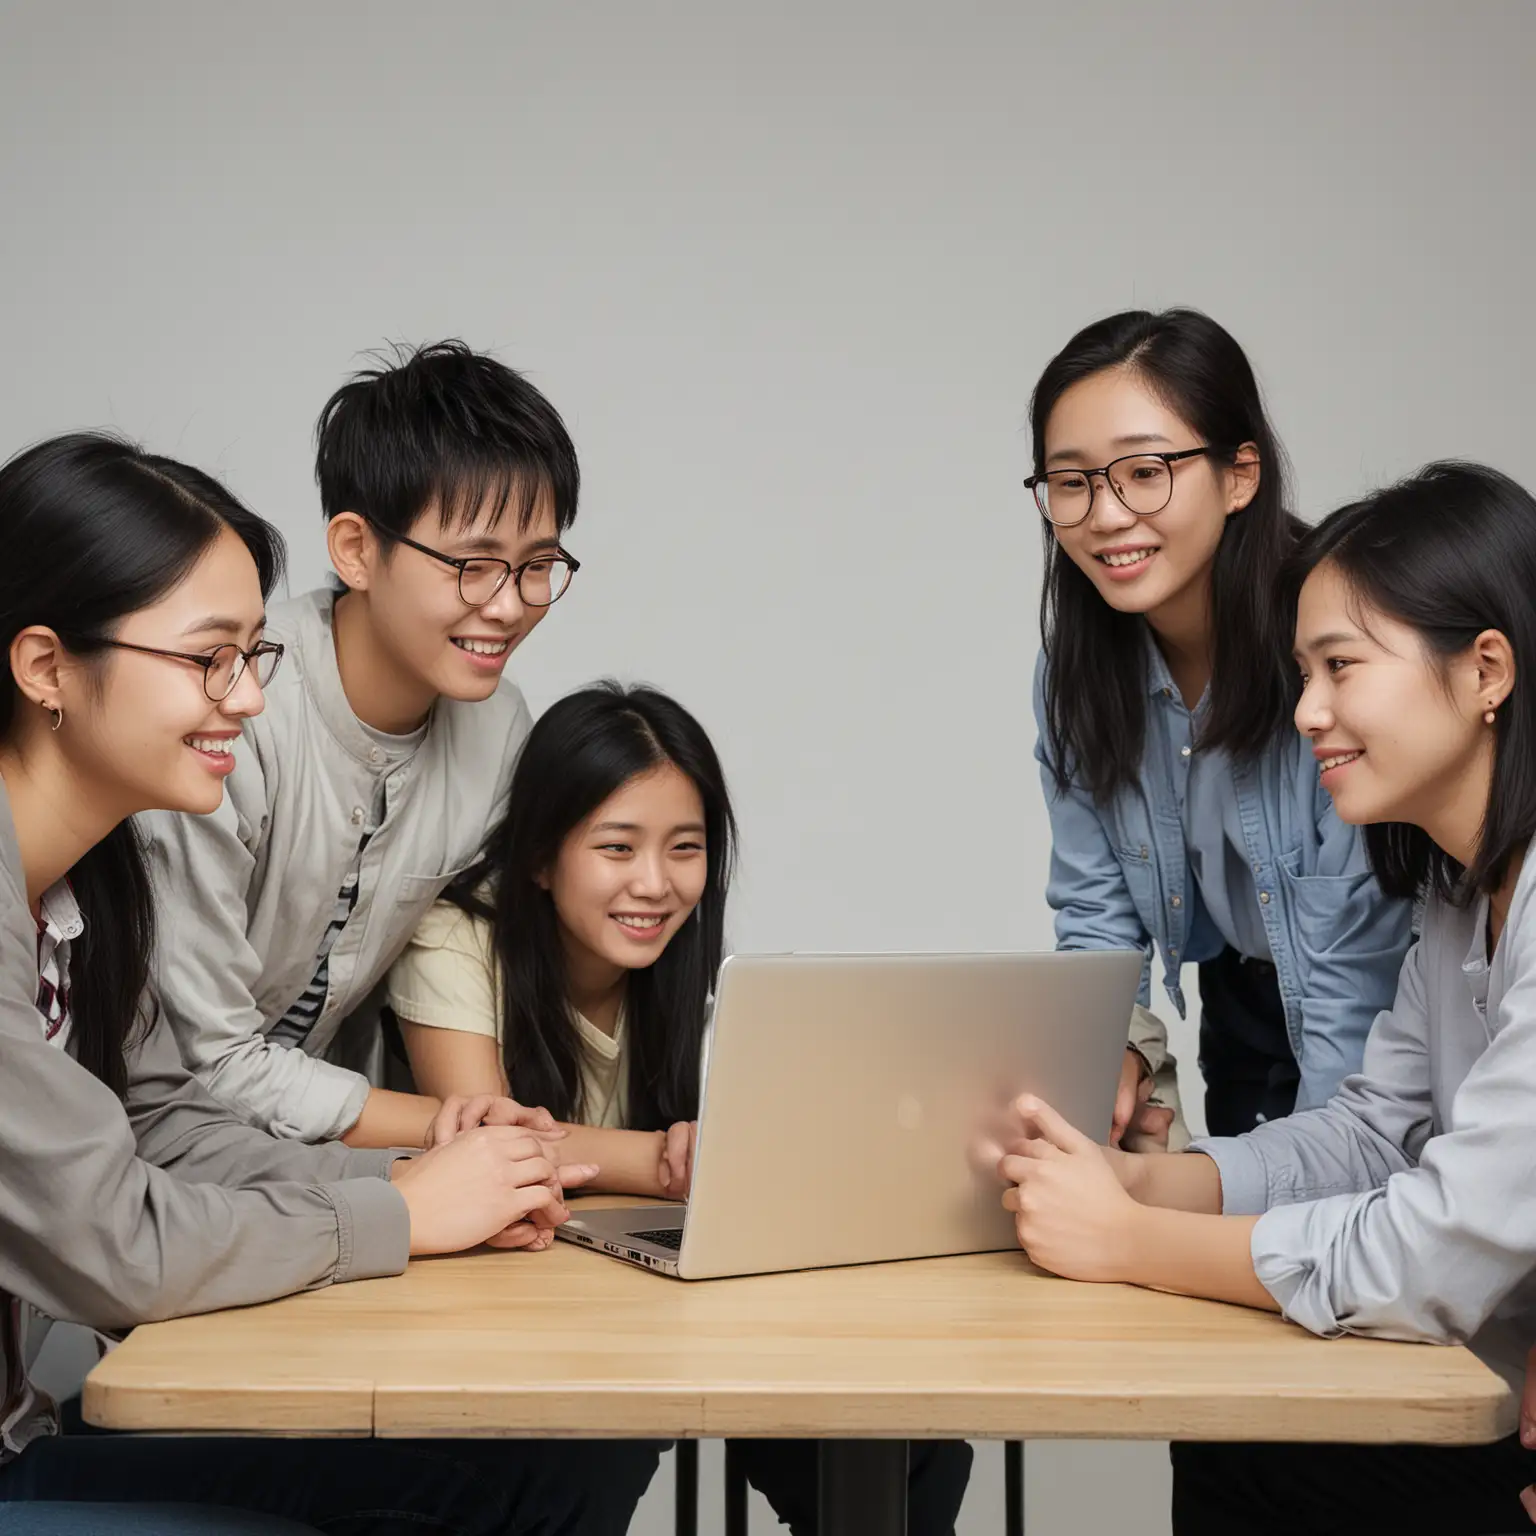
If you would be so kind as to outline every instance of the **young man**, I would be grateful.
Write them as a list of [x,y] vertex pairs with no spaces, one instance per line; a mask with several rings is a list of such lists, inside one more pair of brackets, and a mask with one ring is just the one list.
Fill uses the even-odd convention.
[[164,919],[155,979],[186,1064],[214,1095],[255,1125],[304,1142],[341,1138],[363,1146],[420,1145],[426,1118],[421,1098],[385,1090],[380,981],[443,886],[474,859],[505,798],[512,764],[531,723],[521,692],[502,676],[510,655],[544,617],[578,567],[559,542],[576,515],[580,475],[573,444],[555,408],[519,374],[454,340],[421,348],[356,376],[333,395],[319,417],[317,470],[329,552],[340,586],[311,592],[272,609],[266,636],[288,649],[260,715],[246,722],[222,809],[207,817],[156,813],[145,819]]

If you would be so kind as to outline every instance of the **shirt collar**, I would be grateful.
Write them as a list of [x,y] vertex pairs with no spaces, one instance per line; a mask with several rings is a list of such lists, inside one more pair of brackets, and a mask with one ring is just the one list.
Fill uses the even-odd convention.
[[42,894],[39,904],[42,932],[56,944],[78,939],[85,927],[83,915],[67,879],[61,879]]

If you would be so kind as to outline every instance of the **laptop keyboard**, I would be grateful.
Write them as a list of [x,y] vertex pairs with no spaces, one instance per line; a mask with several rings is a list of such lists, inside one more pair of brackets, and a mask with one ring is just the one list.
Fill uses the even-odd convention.
[[636,1231],[629,1234],[633,1239],[646,1241],[674,1252],[680,1251],[682,1236],[682,1228],[667,1228],[654,1230]]

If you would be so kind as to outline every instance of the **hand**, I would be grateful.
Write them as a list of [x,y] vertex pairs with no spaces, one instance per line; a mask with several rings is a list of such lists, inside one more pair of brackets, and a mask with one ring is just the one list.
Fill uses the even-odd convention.
[[[1124,1053],[1121,1077],[1114,1104],[1109,1140],[1111,1146],[1119,1146],[1128,1128],[1132,1126],[1153,1090],[1153,1079],[1146,1062],[1139,1052],[1128,1046]],[[1171,1124],[1172,1117],[1169,1112],[1168,1119]],[[1166,1130],[1163,1139],[1166,1144]]]
[[[1519,1423],[1519,1435],[1521,1444],[1526,1450],[1536,1449],[1536,1346],[1528,1352],[1525,1378],[1521,1401]],[[1521,1503],[1532,1522],[1536,1524],[1536,1483],[1524,1489],[1520,1495]]]
[[1121,1147],[1133,1153],[1167,1153],[1174,1112],[1171,1108],[1143,1101],[1139,1105],[1121,1140]]
[[691,1186],[694,1151],[697,1139],[698,1121],[679,1121],[671,1125],[666,1132],[658,1173],[658,1180],[663,1194],[675,1199],[687,1199]]
[[1030,1133],[1011,1148],[998,1165],[1001,1176],[1013,1186],[1003,1195],[1003,1206],[1015,1213],[1018,1240],[1032,1261],[1063,1277],[1095,1281],[1115,1281],[1128,1278],[1128,1236],[1143,1211],[1124,1188],[1110,1154],[1038,1099],[1025,1095],[1015,1107]]
[[[411,1223],[411,1255],[457,1252],[487,1242],[500,1247],[547,1247],[554,1228],[569,1217],[564,1201],[562,1172],[540,1140],[521,1127],[480,1126],[410,1159],[399,1159],[390,1168],[390,1177],[406,1201]],[[597,1171],[594,1165],[570,1165],[564,1170],[575,1184],[591,1178]]]
[[423,1145],[428,1149],[446,1144],[462,1133],[482,1124],[521,1127],[537,1133],[542,1139],[553,1140],[564,1135],[547,1109],[524,1106],[509,1097],[485,1094],[473,1096],[454,1095],[446,1098],[429,1126]]

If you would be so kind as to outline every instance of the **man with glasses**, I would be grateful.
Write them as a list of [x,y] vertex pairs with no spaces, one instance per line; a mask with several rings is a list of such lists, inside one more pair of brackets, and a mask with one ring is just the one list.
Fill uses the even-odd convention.
[[380,982],[449,878],[473,862],[504,804],[512,766],[531,722],[520,691],[502,676],[509,658],[565,591],[580,565],[561,542],[576,513],[580,477],[574,447],[556,410],[517,373],[455,341],[403,353],[345,383],[324,407],[317,428],[317,474],[336,584],[274,608],[266,638],[287,650],[280,672],[265,655],[250,662],[270,681],[264,713],[246,722],[223,808],[207,818],[155,813],[145,818],[165,914],[156,980],[187,1065],[215,1095],[261,1128],[308,1142],[339,1138],[358,1146],[420,1145],[436,1102],[383,1087],[390,1061]]

